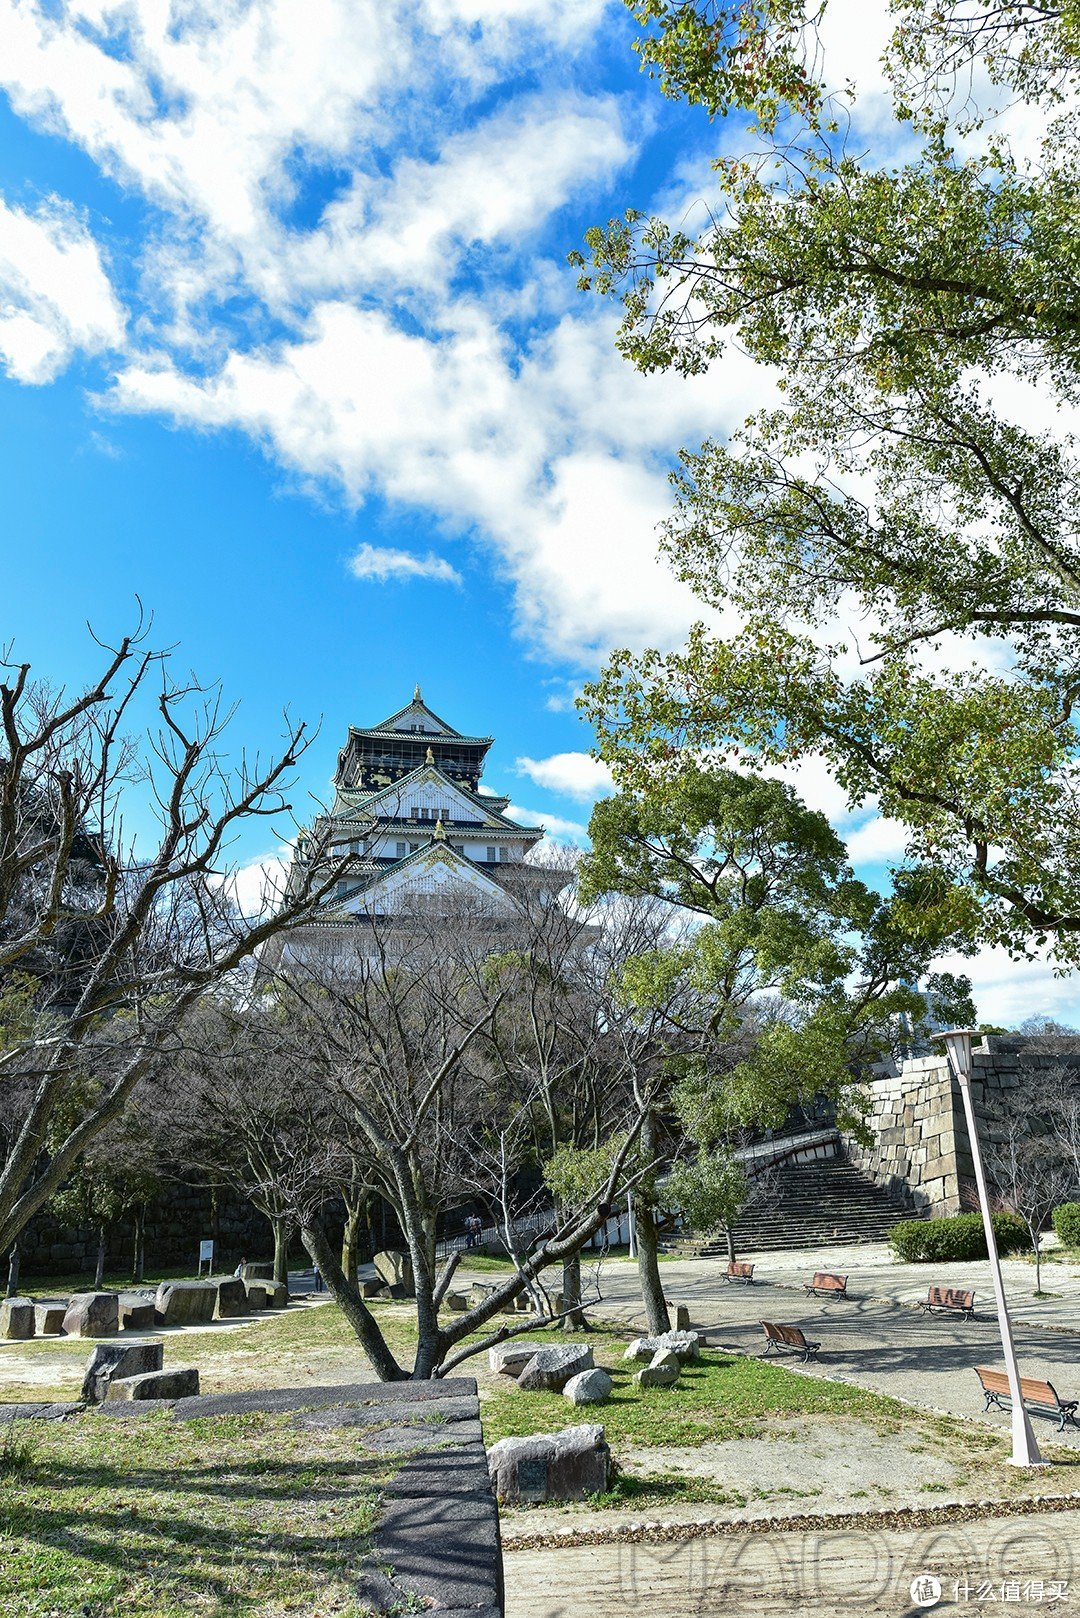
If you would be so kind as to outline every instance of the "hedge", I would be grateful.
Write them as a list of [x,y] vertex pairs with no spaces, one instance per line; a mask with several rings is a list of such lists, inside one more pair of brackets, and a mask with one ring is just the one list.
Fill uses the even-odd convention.
[[1054,1210],[1052,1218],[1055,1231],[1063,1245],[1073,1248],[1080,1248],[1080,1202],[1072,1201],[1060,1205]]
[[[941,1262],[986,1259],[987,1251],[981,1214],[969,1213],[949,1217],[901,1221],[890,1231],[890,1241],[897,1256],[902,1262]],[[999,1252],[1004,1255],[1031,1248],[1030,1237],[1026,1224],[1020,1217],[1011,1213],[994,1213],[992,1221]]]

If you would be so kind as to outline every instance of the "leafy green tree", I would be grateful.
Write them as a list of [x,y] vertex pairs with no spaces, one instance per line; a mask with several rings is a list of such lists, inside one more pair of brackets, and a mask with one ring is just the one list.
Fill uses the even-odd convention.
[[[822,6],[793,0],[627,0],[643,28],[638,50],[667,95],[747,125],[745,153],[715,160],[718,194],[698,235],[631,211],[588,235],[588,257],[576,255],[583,285],[624,302],[620,346],[638,368],[703,372],[735,347],[763,364],[773,396],[727,443],[709,442],[683,453],[663,546],[678,577],[740,628],[725,638],[701,625],[677,654],[616,652],[586,701],[616,775],[702,747],[773,766],[823,757],[854,805],[872,802],[905,826],[910,880],[895,921],[1025,951],[1045,946],[1065,968],[1080,962],[1080,822],[1076,702],[1080,664],[1080,507],[1074,439],[1063,423],[1080,385],[1080,169],[1077,160],[1080,25],[1075,8],[965,0],[891,0],[895,28],[886,60],[896,128],[876,146],[903,157],[869,157],[860,100],[834,90],[815,53]],[[989,84],[981,106],[966,87]]]
[[[586,901],[608,891],[661,900],[697,923],[672,940],[628,959],[619,973],[619,997],[638,1019],[663,1011],[652,1041],[669,1083],[651,1094],[641,1135],[643,1160],[660,1164],[682,1140],[702,1154],[703,1168],[746,1128],[782,1127],[794,1106],[831,1097],[841,1122],[858,1132],[862,1121],[857,1077],[864,1066],[912,1035],[931,1008],[913,986],[946,939],[939,934],[917,939],[897,921],[898,897],[881,898],[853,876],[842,843],[824,816],[807,808],[790,786],[677,755],[663,770],[636,772],[633,783],[596,806],[589,825],[593,848],[582,864],[581,893]],[[671,1202],[660,1169],[645,1176],[637,1188],[639,1267],[651,1330],[663,1329],[662,1291],[656,1262],[655,1215]],[[965,979],[931,977],[935,1009],[971,987]]]

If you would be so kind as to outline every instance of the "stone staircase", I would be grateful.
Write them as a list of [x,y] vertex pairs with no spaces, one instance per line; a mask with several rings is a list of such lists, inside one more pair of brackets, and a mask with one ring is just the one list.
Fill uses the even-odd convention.
[[[894,1197],[840,1156],[809,1163],[785,1164],[776,1170],[776,1196],[747,1211],[735,1227],[735,1244],[737,1253],[883,1242],[898,1219],[919,1217],[899,1196]],[[699,1255],[727,1258],[727,1245],[723,1238],[695,1247]]]

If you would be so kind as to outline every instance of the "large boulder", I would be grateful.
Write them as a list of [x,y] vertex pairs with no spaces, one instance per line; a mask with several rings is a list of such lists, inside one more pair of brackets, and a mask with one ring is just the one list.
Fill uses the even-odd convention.
[[215,1318],[220,1319],[235,1318],[245,1315],[248,1311],[247,1288],[244,1281],[237,1276],[219,1280],[216,1284]]
[[272,1281],[263,1283],[266,1295],[266,1307],[273,1309],[288,1307],[290,1296],[287,1283]]
[[489,1368],[497,1373],[517,1377],[534,1356],[548,1347],[545,1343],[514,1340],[492,1346],[488,1351]]
[[41,1336],[62,1334],[66,1305],[48,1302],[34,1304],[36,1335]]
[[116,1334],[119,1329],[119,1299],[117,1294],[112,1292],[92,1292],[73,1295],[63,1317],[62,1330],[66,1335],[87,1338],[108,1337]]
[[613,1380],[606,1370],[598,1366],[572,1376],[563,1389],[563,1396],[575,1405],[586,1405],[606,1402],[613,1390]]
[[679,1380],[681,1366],[677,1355],[670,1350],[659,1350],[653,1357],[649,1365],[635,1373],[634,1379],[640,1388],[671,1386]]
[[160,1339],[146,1339],[132,1341],[100,1344],[90,1354],[80,1396],[86,1403],[99,1404],[106,1400],[110,1383],[115,1379],[129,1378],[162,1369],[164,1345]]
[[413,1268],[410,1256],[406,1250],[394,1249],[375,1253],[373,1262],[378,1275],[393,1294],[393,1288],[400,1287],[404,1289],[398,1296],[411,1297],[415,1292]]
[[143,1331],[154,1328],[156,1322],[156,1307],[153,1300],[132,1299],[128,1300],[121,1299],[119,1307],[119,1321],[121,1329]]
[[268,1288],[273,1284],[263,1281],[250,1281],[245,1284],[246,1296],[246,1306],[248,1312],[259,1312],[265,1310],[268,1306]]
[[115,1378],[109,1383],[106,1396],[107,1402],[121,1401],[168,1400],[197,1396],[200,1391],[198,1368],[186,1367],[167,1371],[160,1370],[123,1378]]
[[245,1262],[242,1267],[242,1279],[247,1280],[272,1280],[274,1275],[274,1265],[272,1261]]
[[522,1370],[518,1378],[518,1386],[526,1391],[538,1391],[561,1392],[572,1376],[592,1368],[594,1363],[591,1348],[586,1346],[566,1345],[543,1348],[536,1352]]
[[35,1316],[35,1305],[31,1299],[20,1297],[10,1297],[0,1302],[0,1339],[26,1339],[34,1336],[36,1327]]
[[503,1504],[577,1501],[607,1489],[610,1475],[610,1454],[601,1425],[580,1425],[555,1434],[501,1439],[488,1452],[489,1473],[498,1499]]
[[469,1294],[461,1291],[449,1291],[444,1295],[443,1306],[448,1312],[457,1313],[467,1313],[470,1307]]
[[671,1350],[682,1363],[698,1359],[700,1354],[700,1335],[695,1332],[674,1331],[651,1337],[635,1338],[628,1346],[624,1354],[624,1359],[649,1364],[657,1352]]
[[213,1320],[218,1294],[217,1284],[212,1282],[188,1281],[169,1282],[160,1283],[155,1298],[155,1316],[157,1325],[173,1326],[207,1322]]

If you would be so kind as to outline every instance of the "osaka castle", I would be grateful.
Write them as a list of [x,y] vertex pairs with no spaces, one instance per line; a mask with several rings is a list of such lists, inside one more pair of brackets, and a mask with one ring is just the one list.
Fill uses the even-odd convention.
[[352,728],[338,757],[332,807],[298,838],[286,884],[287,895],[308,875],[318,878],[320,868],[351,855],[347,872],[311,918],[275,941],[264,966],[286,968],[313,950],[324,951],[357,936],[365,922],[399,913],[421,897],[462,890],[501,909],[508,905],[507,886],[513,872],[545,834],[542,826],[523,826],[506,816],[509,799],[480,790],[482,771],[493,737],[461,734],[427,706],[417,685],[410,704],[370,728]]

